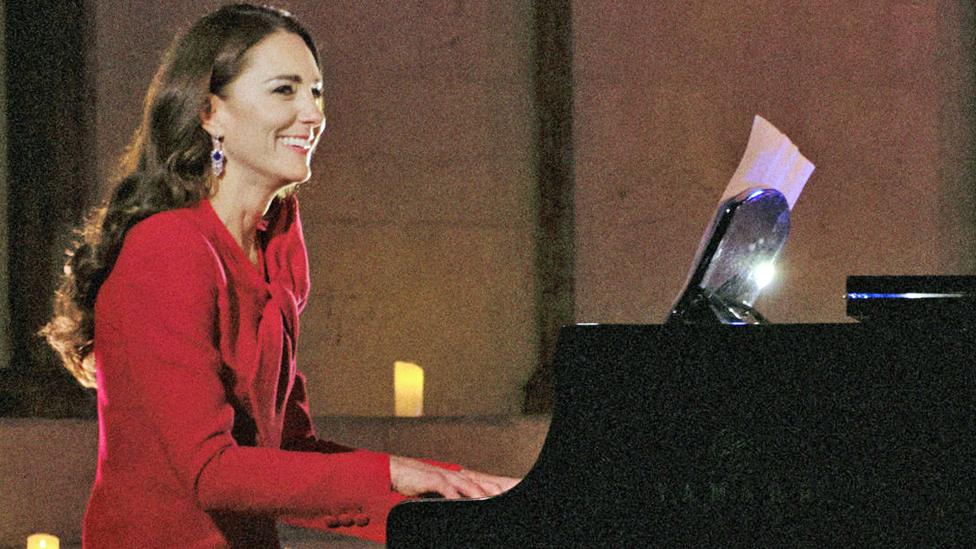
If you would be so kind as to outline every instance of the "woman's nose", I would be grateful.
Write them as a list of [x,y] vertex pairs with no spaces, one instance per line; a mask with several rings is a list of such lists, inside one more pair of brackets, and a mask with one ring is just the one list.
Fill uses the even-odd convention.
[[302,101],[301,109],[299,113],[299,118],[302,123],[308,124],[314,126],[324,125],[325,117],[321,107],[321,101],[309,94],[306,99]]

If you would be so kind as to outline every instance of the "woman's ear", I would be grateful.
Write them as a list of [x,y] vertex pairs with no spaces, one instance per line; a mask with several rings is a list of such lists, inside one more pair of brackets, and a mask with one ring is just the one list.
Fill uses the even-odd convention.
[[199,115],[202,127],[206,131],[212,136],[218,136],[222,135],[219,120],[221,116],[223,106],[220,98],[214,94],[210,94],[202,110]]

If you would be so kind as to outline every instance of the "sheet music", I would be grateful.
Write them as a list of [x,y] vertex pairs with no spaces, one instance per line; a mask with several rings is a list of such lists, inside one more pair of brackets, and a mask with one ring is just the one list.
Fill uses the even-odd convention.
[[761,116],[756,115],[754,119],[747,147],[738,166],[721,198],[720,203],[746,189],[755,187],[775,189],[783,193],[791,210],[815,167],[807,158],[803,156],[789,138]]

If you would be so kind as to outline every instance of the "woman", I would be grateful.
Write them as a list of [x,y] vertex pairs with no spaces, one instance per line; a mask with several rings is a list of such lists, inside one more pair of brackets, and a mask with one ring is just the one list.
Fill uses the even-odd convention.
[[383,542],[388,509],[403,498],[433,491],[449,498],[494,495],[511,487],[516,480],[467,471],[455,466],[348,448],[316,438],[306,398],[305,378],[294,367],[299,315],[309,292],[308,267],[294,186],[310,178],[310,158],[324,127],[318,54],[309,34],[288,13],[265,7],[234,4],[202,18],[170,47],[147,95],[143,120],[127,155],[127,171],[110,198],[85,224],[83,241],[67,261],[53,319],[43,331],[72,373],[86,386],[97,387],[100,430],[98,469],[83,527],[85,547],[278,547],[275,520],[338,531]]

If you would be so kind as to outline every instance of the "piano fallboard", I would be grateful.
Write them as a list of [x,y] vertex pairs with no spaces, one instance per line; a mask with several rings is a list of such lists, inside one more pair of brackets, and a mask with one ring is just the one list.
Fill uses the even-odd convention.
[[399,504],[388,517],[388,547],[559,547],[706,546],[969,545],[976,536],[976,443],[976,339],[970,326],[828,324],[736,326],[622,325],[572,326],[561,332],[555,360],[556,398],[550,430],[536,464],[517,487],[493,499],[457,501],[423,500]]

